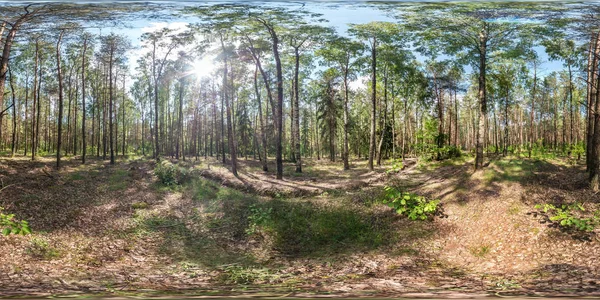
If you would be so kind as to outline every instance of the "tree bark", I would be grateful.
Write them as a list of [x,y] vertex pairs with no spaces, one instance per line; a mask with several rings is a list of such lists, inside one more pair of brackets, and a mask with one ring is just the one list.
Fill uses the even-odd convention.
[[373,171],[374,169],[373,161],[374,161],[376,137],[376,74],[376,56],[377,40],[374,36],[372,42],[371,54],[372,58],[371,65],[372,69],[371,78],[371,86],[372,90],[371,101],[372,106],[371,115],[370,141],[369,148],[369,155],[368,166],[369,170]]
[[486,58],[487,54],[486,50],[487,44],[487,32],[485,27],[480,33],[479,38],[479,80],[478,78],[479,90],[478,96],[479,104],[479,119],[478,130],[476,134],[476,147],[475,170],[479,169],[483,167],[483,146],[485,135],[485,123],[487,112],[486,87]]
[[58,88],[59,99],[58,108],[58,126],[56,158],[56,168],[60,170],[61,164],[61,151],[62,135],[63,101],[63,81],[61,67],[61,60],[60,49],[62,38],[64,34],[64,31],[61,31],[57,42],[56,51],[57,66]]

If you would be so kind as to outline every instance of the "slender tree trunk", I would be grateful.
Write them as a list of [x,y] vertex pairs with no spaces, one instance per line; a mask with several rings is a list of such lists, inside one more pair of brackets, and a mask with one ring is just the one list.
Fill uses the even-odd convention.
[[58,105],[58,131],[57,140],[56,163],[56,168],[60,170],[61,164],[61,151],[62,135],[63,101],[63,81],[61,67],[61,61],[60,48],[63,35],[65,31],[61,31],[57,43],[56,49],[57,69],[59,102]]
[[9,67],[8,69],[9,75],[9,81],[11,92],[12,104],[12,128],[11,149],[11,157],[15,157],[14,156],[16,149],[16,144],[17,122],[17,117],[16,108],[17,110],[15,91],[14,83],[14,79],[11,71]]
[[113,86],[114,85],[113,78],[113,63],[114,49],[114,45],[111,45],[109,59],[109,114],[108,119],[109,117],[109,136],[110,160],[110,164],[115,164],[115,158],[114,139],[117,137],[114,137],[113,120],[114,116],[113,107],[114,100]]
[[[36,126],[39,121],[39,116],[36,122],[36,111],[39,111],[39,93],[37,92],[38,88],[38,75],[39,53],[39,41],[40,40],[36,39],[35,50],[34,76],[33,91],[32,116],[32,129],[31,136],[32,134],[31,141],[32,139],[31,152],[32,156],[31,161],[35,160],[36,152],[36,145],[38,136],[37,133]],[[38,106],[36,110],[36,105]]]
[[260,124],[261,137],[262,143],[262,149],[263,153],[262,158],[262,167],[263,171],[268,172],[267,149],[268,145],[267,144],[266,130],[262,114],[262,103],[258,86],[258,79],[257,81],[258,73],[258,63],[255,68],[254,79],[254,85],[258,107],[258,116]]
[[300,136],[299,107],[299,64],[300,58],[299,51],[298,47],[294,48],[295,52],[294,84],[294,97],[292,121],[292,133],[293,137],[294,157],[296,161],[296,173],[301,173],[302,171],[301,149]]
[[349,66],[350,54],[348,53],[346,57],[345,67],[343,68],[344,72],[343,83],[344,81],[344,106],[343,117],[344,125],[343,140],[344,138],[343,145],[343,155],[344,170],[350,170],[349,159],[349,143],[348,139],[349,123],[349,109],[348,105],[349,99],[348,81],[349,73]]
[[369,148],[369,155],[368,166],[369,170],[373,171],[374,167],[373,162],[375,153],[376,133],[376,108],[377,104],[376,97],[376,55],[377,41],[376,37],[373,37],[371,47],[371,54],[372,58],[371,65],[372,69],[371,76],[371,86],[372,90],[371,101],[372,106],[371,115],[370,141]]
[[532,92],[531,100],[530,117],[530,125],[529,144],[529,148],[528,157],[531,158],[532,154],[532,149],[535,142],[534,137],[534,118],[535,102],[537,83],[537,61],[533,60],[533,70],[534,72]]
[[480,32],[479,41],[479,92],[478,96],[479,104],[479,121],[476,142],[476,148],[475,169],[479,169],[483,167],[483,146],[485,134],[485,121],[487,113],[486,86],[486,58],[487,54],[486,50],[487,44],[487,28],[485,28]]

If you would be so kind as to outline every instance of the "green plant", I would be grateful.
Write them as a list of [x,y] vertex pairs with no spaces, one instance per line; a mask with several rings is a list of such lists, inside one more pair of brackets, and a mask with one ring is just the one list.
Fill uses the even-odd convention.
[[49,260],[60,256],[60,252],[49,244],[45,239],[35,237],[31,239],[30,244],[26,249],[26,253],[35,258],[44,259]]
[[550,221],[565,229],[575,229],[581,231],[592,231],[597,227],[600,222],[600,218],[595,214],[594,216],[586,218],[579,215],[586,210],[581,203],[575,203],[570,205],[564,204],[557,206],[552,204],[536,205],[535,209],[541,209]]
[[403,163],[402,159],[394,159],[396,160],[392,160],[392,164],[390,168],[385,172],[389,174],[391,173],[395,173],[398,172],[403,169],[404,166]]
[[398,214],[405,215],[412,220],[425,220],[432,216],[436,215],[439,211],[439,200],[429,200],[422,196],[419,196],[415,194],[401,191],[393,187],[386,186],[384,196],[382,202],[395,209]]
[[24,220],[19,221],[14,218],[14,214],[6,214],[2,213],[3,209],[4,208],[0,207],[0,227],[2,235],[17,234],[25,235],[31,233],[31,231],[28,222]]
[[258,207],[253,204],[250,207],[250,214],[248,218],[249,225],[245,232],[250,235],[255,234],[258,230],[258,226],[262,225],[271,220],[272,207],[266,208]]
[[158,164],[157,164],[154,170],[154,174],[158,177],[161,183],[167,186],[171,186],[185,183],[187,181],[191,178],[190,171],[186,168],[177,166],[167,161],[162,161]]

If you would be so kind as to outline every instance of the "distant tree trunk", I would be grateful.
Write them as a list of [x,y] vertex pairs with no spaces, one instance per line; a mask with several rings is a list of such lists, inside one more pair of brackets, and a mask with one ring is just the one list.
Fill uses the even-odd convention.
[[382,154],[382,149],[385,138],[387,126],[387,108],[388,110],[387,103],[388,99],[387,98],[387,71],[386,69],[384,76],[384,99],[383,118],[383,122],[381,128],[381,135],[377,151],[377,166],[381,166],[381,161],[383,153]]
[[262,103],[258,86],[258,79],[257,81],[258,73],[258,63],[255,68],[254,79],[254,85],[258,107],[258,116],[260,124],[262,147],[263,154],[262,157],[262,167],[263,171],[268,172],[267,153],[267,144],[266,129],[263,118],[262,113]]
[[114,142],[115,136],[114,138],[113,120],[114,116],[113,115],[113,105],[114,101],[113,96],[113,84],[114,86],[113,77],[113,63],[114,49],[114,45],[111,45],[110,49],[109,60],[109,117],[108,115],[109,121],[109,136],[110,160],[110,164],[115,164]]
[[183,135],[182,128],[183,120],[182,122],[183,116],[183,102],[184,84],[185,78],[182,78],[179,83],[179,107],[178,122],[177,126],[178,128],[178,132],[176,140],[176,159],[179,160],[180,146],[181,141],[182,143]]
[[9,81],[11,92],[12,104],[12,123],[13,123],[11,143],[11,157],[15,157],[14,156],[16,149],[16,144],[17,122],[17,116],[16,109],[17,109],[15,92],[14,81],[10,68],[8,68],[9,76]]
[[486,58],[487,54],[486,50],[487,44],[487,29],[485,28],[480,32],[479,39],[479,88],[479,92],[478,96],[479,104],[479,121],[476,142],[476,147],[475,170],[479,169],[483,167],[483,146],[485,135],[485,123],[487,112],[486,87]]
[[506,156],[507,154],[509,143],[509,137],[508,108],[509,94],[509,90],[507,89],[506,93],[505,106],[504,125],[505,125],[504,132],[504,141],[503,156]]
[[61,67],[61,61],[60,48],[63,35],[65,31],[61,31],[58,39],[56,49],[57,69],[59,102],[58,103],[58,131],[57,140],[56,163],[56,168],[60,170],[61,164],[61,151],[62,135],[63,101],[63,81]]
[[158,77],[156,74],[156,39],[153,39],[153,43],[152,60],[153,64],[152,65],[152,69],[154,80],[154,131],[155,143],[154,158],[158,161],[160,158],[159,129],[158,126],[158,119],[159,121],[158,112],[159,107],[158,90]]
[[125,156],[126,144],[126,125],[125,120],[126,122],[125,99],[125,91],[126,77],[124,73],[123,82],[123,86],[122,105],[122,152],[123,156]]
[[[32,146],[31,145],[32,156],[31,161],[35,160],[36,152],[36,147],[37,137],[36,124],[40,121],[38,117],[36,123],[36,111],[39,109],[36,109],[36,103],[39,107],[38,101],[39,103],[39,96],[38,98],[39,93],[37,93],[38,87],[38,75],[39,53],[39,40],[36,38],[35,51],[34,75],[33,92],[32,115],[32,130],[31,134]],[[41,82],[41,77],[40,80]]]
[[595,128],[593,111],[594,113],[595,102],[598,99],[594,96],[598,93],[598,85],[597,87],[596,82],[598,67],[598,57],[600,54],[600,29],[597,33],[593,34],[590,43],[593,47],[593,51],[590,51],[591,61],[591,65],[589,65],[588,78],[588,105],[587,109],[588,115],[587,142],[587,150],[586,154],[587,170],[590,171],[591,159],[593,155],[592,150],[593,139]]
[[[223,77],[223,97],[225,102],[226,108],[227,123],[228,141],[229,150],[231,158],[231,164],[232,172],[234,176],[238,177],[237,166],[237,142],[233,131],[232,116],[232,112],[233,108],[230,104],[230,100],[227,93],[228,91],[228,62],[226,54],[223,59],[224,64]],[[222,49],[225,53],[225,48],[223,36],[221,34],[220,39]],[[224,150],[223,152],[223,158],[224,156]]]
[[299,51],[298,47],[294,47],[295,55],[294,80],[294,88],[292,124],[293,145],[294,149],[294,156],[296,163],[296,173],[302,173],[301,148],[300,138],[299,107],[299,64],[300,58]]
[[537,83],[537,61],[533,60],[533,70],[534,72],[532,92],[531,100],[530,117],[530,127],[528,157],[531,158],[532,154],[532,149],[535,142],[534,137],[534,118],[535,102]]
[[349,111],[348,104],[349,100],[348,91],[349,87],[348,85],[349,69],[350,53],[347,53],[345,64],[343,68],[344,98],[344,106],[343,117],[344,125],[343,123],[344,129],[343,136],[344,142],[343,149],[343,153],[342,157],[344,165],[344,170],[350,170],[349,159],[349,143],[348,139],[349,123]]
[[372,69],[371,78],[371,85],[372,91],[371,102],[372,106],[371,115],[370,141],[369,148],[369,157],[368,164],[369,170],[373,171],[374,169],[373,161],[374,159],[376,143],[376,108],[377,104],[376,97],[376,55],[377,41],[376,37],[373,37],[371,48],[371,54],[372,58],[371,65]]

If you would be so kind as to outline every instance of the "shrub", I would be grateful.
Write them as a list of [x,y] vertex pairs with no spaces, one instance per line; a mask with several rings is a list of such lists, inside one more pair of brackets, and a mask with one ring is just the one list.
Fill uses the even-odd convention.
[[439,208],[439,200],[429,200],[422,196],[411,193],[403,192],[393,187],[386,186],[384,197],[382,201],[385,204],[396,210],[397,213],[401,215],[405,215],[412,220],[425,220],[436,215],[442,211]]
[[253,203],[250,207],[250,215],[248,216],[249,226],[246,230],[246,233],[250,235],[255,234],[258,230],[259,226],[263,225],[271,220],[272,207],[264,208],[255,206]]
[[60,252],[55,248],[50,245],[45,239],[41,238],[32,238],[30,245],[26,249],[26,253],[35,258],[46,260],[50,260],[56,258],[60,256]]
[[391,168],[386,171],[386,173],[393,173],[398,172],[403,169],[404,166],[403,165],[402,159],[396,159],[392,161],[392,163]]
[[535,209],[541,209],[550,221],[564,229],[573,229],[581,231],[592,231],[597,227],[600,222],[600,218],[595,215],[588,218],[584,218],[578,215],[578,211],[580,213],[586,211],[581,203],[576,203],[570,205],[564,204],[558,207],[552,204],[536,205]]
[[158,177],[162,184],[169,186],[176,185],[184,183],[190,179],[190,171],[185,168],[177,166],[167,161],[163,161],[156,165],[154,170],[154,174]]
[[14,219],[14,214],[6,214],[2,213],[3,208],[0,206],[0,228],[2,235],[17,234],[25,235],[31,233],[31,231],[29,227],[28,222],[23,220],[19,221]]

